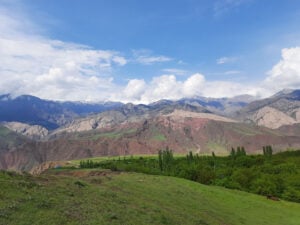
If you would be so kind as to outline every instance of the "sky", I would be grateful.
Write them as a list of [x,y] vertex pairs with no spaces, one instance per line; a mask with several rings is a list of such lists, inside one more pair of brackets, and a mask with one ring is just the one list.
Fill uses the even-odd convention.
[[267,97],[283,89],[300,89],[300,0],[294,0],[144,0],[85,0],[0,0],[0,95],[9,93],[13,96],[28,94],[47,99],[65,101],[117,101],[139,103],[148,103],[164,99],[176,99],[199,96],[212,97],[232,97],[237,95],[248,94],[259,97]]

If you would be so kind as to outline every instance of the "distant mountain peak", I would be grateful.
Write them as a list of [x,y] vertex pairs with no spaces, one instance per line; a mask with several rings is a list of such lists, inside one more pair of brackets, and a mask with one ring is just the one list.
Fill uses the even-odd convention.
[[271,95],[271,99],[273,97],[279,97],[285,95],[290,94],[298,89],[284,89],[276,93],[272,96]]
[[5,101],[10,100],[10,95],[8,94],[3,94],[5,95],[0,95],[0,101]]

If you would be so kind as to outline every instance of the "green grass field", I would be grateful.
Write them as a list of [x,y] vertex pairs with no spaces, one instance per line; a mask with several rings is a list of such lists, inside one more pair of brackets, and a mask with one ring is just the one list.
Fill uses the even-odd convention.
[[0,224],[4,225],[61,224],[120,224],[124,225],[155,224],[222,224],[231,225],[236,224],[287,225],[300,224],[300,204],[283,201],[275,201],[269,200],[264,197],[239,191],[229,190],[220,187],[208,186],[182,179],[172,177],[158,176],[130,173],[118,173],[102,170],[74,170],[62,169],[48,171],[44,174],[37,177],[16,175],[12,173],[0,172]]

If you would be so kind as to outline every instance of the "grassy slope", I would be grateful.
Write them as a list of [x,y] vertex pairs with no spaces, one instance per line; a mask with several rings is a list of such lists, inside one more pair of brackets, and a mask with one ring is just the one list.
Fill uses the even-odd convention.
[[[0,224],[10,225],[17,224],[56,224],[168,224],[245,224],[284,225],[300,224],[300,204],[292,203],[283,201],[275,202],[259,196],[237,191],[229,190],[219,187],[206,186],[182,179],[131,173],[123,173],[119,174],[94,170],[63,170],[59,171],[51,171],[38,177],[11,176],[7,174],[0,173]],[[91,174],[92,172],[102,174]]]

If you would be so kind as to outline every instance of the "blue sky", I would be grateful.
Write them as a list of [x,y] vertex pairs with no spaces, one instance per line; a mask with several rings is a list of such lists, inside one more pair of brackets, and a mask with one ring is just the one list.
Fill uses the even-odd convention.
[[[263,97],[272,94],[282,88],[300,88],[300,68],[294,66],[299,58],[300,34],[300,2],[296,0],[217,0],[213,1],[191,0],[165,0],[161,1],[115,0],[106,1],[98,0],[38,0],[0,0],[0,10],[4,23],[0,29],[3,41],[0,54],[0,59],[6,62],[0,68],[1,77],[6,77],[10,74],[9,78],[0,85],[0,92],[15,92],[15,94],[32,94],[45,98],[61,100],[85,100],[89,101],[106,100],[114,100],[140,102],[149,102],[164,98],[173,99],[198,95],[217,97],[233,96],[239,94],[251,94]],[[14,49],[7,49],[7,41],[14,42]],[[21,39],[26,46],[16,47]],[[13,60],[18,68],[9,63]],[[43,62],[39,60],[42,54]]]

